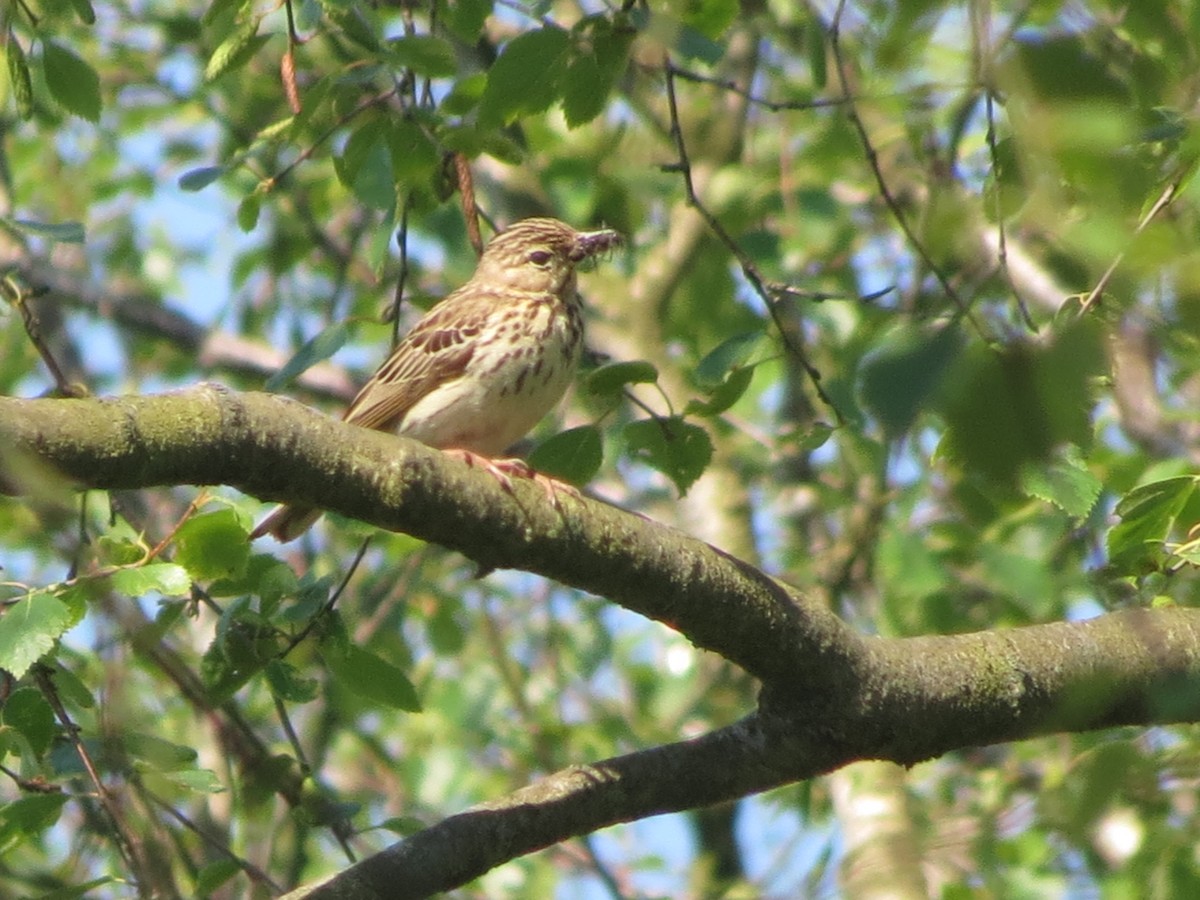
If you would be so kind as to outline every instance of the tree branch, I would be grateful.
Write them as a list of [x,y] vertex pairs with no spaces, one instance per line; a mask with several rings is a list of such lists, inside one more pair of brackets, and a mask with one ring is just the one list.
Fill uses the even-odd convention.
[[[596,501],[564,499],[556,510],[539,486],[519,480],[511,496],[493,478],[413,441],[347,425],[286,399],[267,394],[234,392],[207,386],[166,395],[72,402],[0,399],[0,446],[26,450],[82,487],[124,489],[177,484],[227,484],[266,499],[308,503],[457,550],[488,569],[517,567],[611,599],[687,634],[698,645],[716,651],[765,681],[816,676],[831,654],[857,653],[854,635],[840,620],[757,570],[693,538]],[[807,659],[794,653],[796,646],[809,647]]]

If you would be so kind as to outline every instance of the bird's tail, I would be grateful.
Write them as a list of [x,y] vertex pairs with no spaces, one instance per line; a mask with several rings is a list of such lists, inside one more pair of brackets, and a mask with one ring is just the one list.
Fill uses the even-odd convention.
[[323,514],[320,510],[310,507],[279,506],[250,533],[250,541],[269,534],[282,543],[290,541],[300,536]]

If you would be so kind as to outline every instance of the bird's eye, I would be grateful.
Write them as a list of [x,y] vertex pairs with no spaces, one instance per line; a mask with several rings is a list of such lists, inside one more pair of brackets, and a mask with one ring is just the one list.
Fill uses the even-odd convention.
[[548,264],[552,255],[549,251],[537,250],[529,253],[528,260],[535,265],[540,266],[544,266]]

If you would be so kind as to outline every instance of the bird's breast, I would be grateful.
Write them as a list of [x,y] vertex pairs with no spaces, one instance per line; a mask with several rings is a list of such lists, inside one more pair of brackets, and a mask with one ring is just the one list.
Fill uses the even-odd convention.
[[582,345],[582,324],[576,304],[553,299],[509,304],[480,330],[470,361],[460,377],[431,392],[409,410],[399,431],[436,447],[468,449],[485,455],[498,456],[524,436],[560,400],[573,379]]

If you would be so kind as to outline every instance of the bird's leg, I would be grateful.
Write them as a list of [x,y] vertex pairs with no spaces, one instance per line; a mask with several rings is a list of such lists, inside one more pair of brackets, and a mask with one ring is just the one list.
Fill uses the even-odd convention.
[[574,486],[537,472],[523,460],[516,458],[493,459],[464,449],[450,448],[442,452],[459,459],[469,466],[478,467],[492,475],[506,491],[512,493],[512,482],[510,476],[528,478],[541,486],[545,492],[548,499],[556,508],[560,510],[559,491],[577,499],[582,496]]

